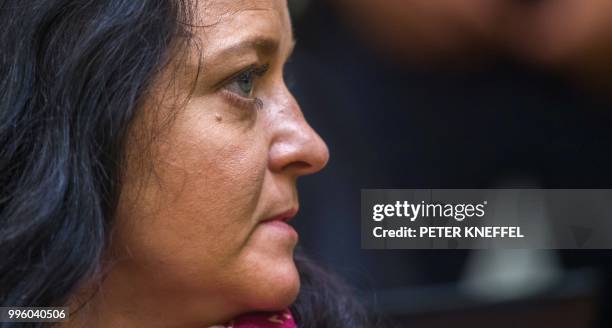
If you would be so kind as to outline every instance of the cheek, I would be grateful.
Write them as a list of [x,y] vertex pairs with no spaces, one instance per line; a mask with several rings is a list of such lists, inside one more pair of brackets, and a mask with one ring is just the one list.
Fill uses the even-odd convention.
[[217,122],[213,116],[187,119],[174,122],[169,131],[154,145],[152,153],[154,159],[152,172],[132,187],[125,185],[126,195],[120,203],[132,206],[120,206],[119,214],[129,223],[128,227],[120,228],[123,233],[120,243],[128,247],[132,258],[158,273],[166,281],[172,278],[174,286],[196,287],[201,290],[202,276],[212,277],[233,265],[233,261],[239,257],[242,248],[255,225],[254,213],[258,205],[266,169],[267,155],[264,141],[256,135]]
[[[240,238],[240,233],[249,229],[252,224],[252,214],[257,206],[265,172],[265,162],[261,160],[259,147],[248,140],[233,140],[227,136],[211,140],[201,135],[192,135],[192,137],[168,145],[164,152],[164,161],[159,163],[158,168],[162,197],[160,204],[165,204],[171,215],[182,221],[186,230],[206,232],[206,234],[195,236],[201,241],[205,235],[217,242],[227,242],[226,238],[230,238],[229,230],[236,234],[233,238]],[[232,245],[226,244],[230,251]]]

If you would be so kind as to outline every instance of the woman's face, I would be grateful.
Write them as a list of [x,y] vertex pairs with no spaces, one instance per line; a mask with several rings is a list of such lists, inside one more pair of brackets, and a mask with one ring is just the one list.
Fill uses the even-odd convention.
[[298,239],[295,231],[283,221],[294,215],[299,206],[295,178],[321,170],[329,158],[325,144],[305,120],[298,105],[283,81],[283,67],[294,44],[286,2],[282,0],[242,1],[203,1],[195,8],[193,37],[188,53],[179,53],[174,63],[168,66],[155,82],[133,125],[126,147],[126,165],[112,246],[116,262],[104,284],[107,296],[140,304],[126,308],[134,309],[165,301],[184,316],[200,320],[224,320],[246,311],[282,309],[293,301],[299,289],[299,279],[293,259],[293,251]]

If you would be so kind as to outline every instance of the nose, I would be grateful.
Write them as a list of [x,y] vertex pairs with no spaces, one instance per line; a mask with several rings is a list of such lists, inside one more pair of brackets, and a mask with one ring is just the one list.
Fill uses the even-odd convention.
[[274,128],[274,133],[269,152],[269,167],[273,172],[289,174],[295,177],[315,173],[322,169],[326,164],[329,158],[329,152],[326,144],[322,139],[306,121],[294,97],[287,91],[288,96],[285,104],[278,109],[275,114],[277,117],[273,120]]

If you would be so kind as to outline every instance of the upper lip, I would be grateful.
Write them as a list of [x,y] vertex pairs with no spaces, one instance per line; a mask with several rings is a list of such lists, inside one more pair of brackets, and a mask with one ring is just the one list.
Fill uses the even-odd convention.
[[283,221],[287,221],[294,217],[298,211],[297,208],[290,208],[290,209],[280,212],[277,214],[263,220],[262,222],[273,221],[278,220]]

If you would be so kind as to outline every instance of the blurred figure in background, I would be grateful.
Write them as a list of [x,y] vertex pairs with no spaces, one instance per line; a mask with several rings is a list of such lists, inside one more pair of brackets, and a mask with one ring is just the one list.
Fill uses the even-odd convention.
[[566,73],[576,78],[610,86],[607,82],[612,73],[612,66],[609,59],[612,55],[612,2],[605,0],[586,0],[582,1],[564,0],[452,0],[430,1],[415,0],[409,1],[391,0],[380,3],[369,0],[334,0],[330,2],[342,20],[354,30],[355,34],[365,44],[396,62],[410,62],[421,65],[447,63],[456,66],[461,63],[469,62],[479,65],[481,60],[492,55],[514,57],[534,65]]
[[605,0],[592,0],[574,1],[570,0],[548,1],[524,1],[523,5],[518,4],[507,14],[509,17],[503,31],[499,32],[501,41],[507,44],[511,52],[533,64],[553,69],[571,79],[597,89],[601,92],[610,92],[612,84],[612,2]]
[[396,62],[410,62],[422,64],[444,61],[455,63],[467,60],[473,56],[480,57],[487,52],[497,26],[500,22],[500,14],[507,11],[508,2],[496,0],[461,0],[415,1],[389,0],[383,3],[367,0],[334,0],[331,4],[342,20],[354,30],[356,36],[374,50]]
[[[468,251],[361,250],[360,246],[359,205],[361,188],[492,188],[501,187],[578,188],[612,188],[612,140],[609,129],[612,118],[608,88],[611,80],[612,3],[605,0],[563,1],[457,0],[429,1],[314,0],[293,2],[297,43],[295,54],[289,65],[289,82],[294,77],[293,89],[311,123],[327,141],[333,155],[326,170],[316,177],[302,183],[304,199],[303,220],[296,221],[302,231],[302,245],[323,262],[348,278],[366,293],[417,285],[453,283],[462,275]],[[610,273],[610,252],[585,252],[561,252],[564,265],[568,268],[588,266]]]

